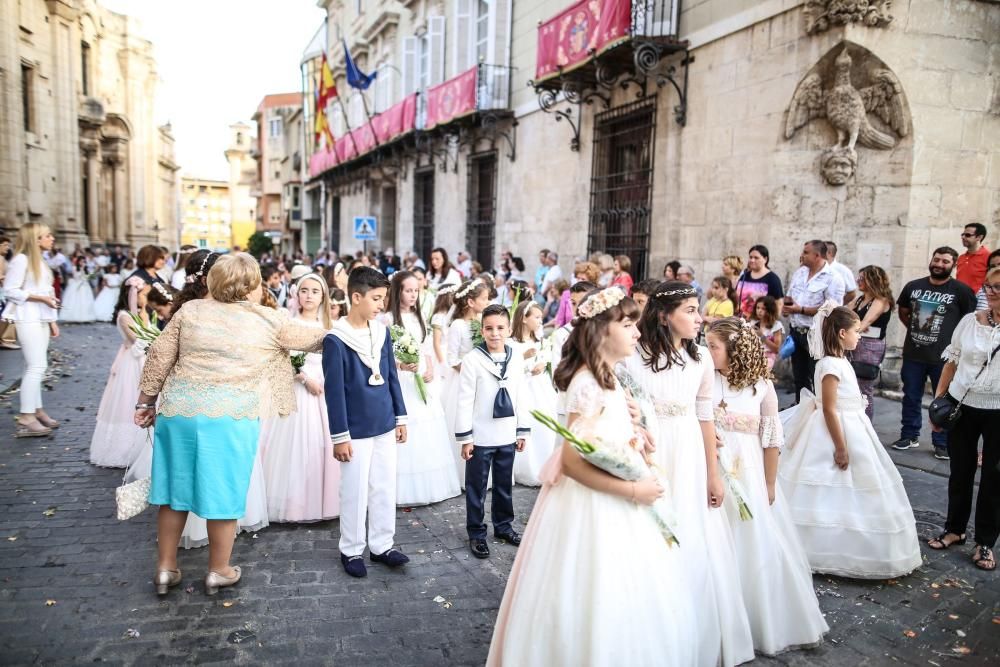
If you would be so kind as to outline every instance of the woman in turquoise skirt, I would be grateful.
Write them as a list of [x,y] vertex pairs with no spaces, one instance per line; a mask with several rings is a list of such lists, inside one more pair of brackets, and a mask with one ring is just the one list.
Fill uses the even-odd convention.
[[154,583],[160,596],[182,581],[177,562],[177,548],[189,511],[207,520],[209,543],[209,565],[204,591],[210,595],[240,580],[240,567],[230,565],[237,519],[243,516],[250,477],[256,455],[260,417],[289,414],[295,407],[288,350],[319,351],[325,331],[297,324],[278,312],[258,305],[262,288],[259,265],[249,254],[239,253],[219,257],[207,274],[208,297],[183,304],[149,350],[141,379],[135,421],[144,428],[156,422],[149,503],[158,505],[158,564]]

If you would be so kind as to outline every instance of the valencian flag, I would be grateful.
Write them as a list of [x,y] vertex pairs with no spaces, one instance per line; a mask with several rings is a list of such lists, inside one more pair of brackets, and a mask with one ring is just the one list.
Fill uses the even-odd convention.
[[334,148],[334,139],[332,133],[326,114],[325,105],[321,105],[321,99],[322,95],[319,89],[323,86],[321,84],[317,88],[315,95],[315,112],[314,137],[315,145],[319,147],[321,137],[326,137],[326,147],[331,150]]
[[360,90],[366,90],[377,76],[377,71],[367,75],[360,71],[352,59],[345,39],[343,42],[345,53],[346,78],[349,85],[354,88]]

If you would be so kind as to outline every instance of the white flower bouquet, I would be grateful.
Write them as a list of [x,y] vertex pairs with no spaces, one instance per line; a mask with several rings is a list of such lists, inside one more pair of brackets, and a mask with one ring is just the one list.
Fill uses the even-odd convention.
[[741,479],[742,467],[742,460],[738,457],[734,458],[730,449],[726,446],[722,430],[717,425],[716,430],[718,439],[722,442],[722,446],[717,448],[717,452],[721,476],[727,488],[726,501],[732,501],[736,506],[740,520],[747,521],[753,519],[753,514],[746,500],[747,494]]
[[[594,418],[578,418],[571,429],[565,428],[552,418],[537,410],[532,410],[531,414],[538,421],[564,439],[579,452],[584,459],[596,467],[620,479],[628,481],[637,481],[654,475],[666,490],[666,481],[656,470],[648,465],[636,447],[635,437],[626,438],[621,433],[621,429],[616,429],[616,433],[601,433]],[[676,534],[676,521],[671,504],[666,493],[648,508],[668,546],[680,545]]]
[[160,334],[161,332],[158,326],[158,317],[153,311],[148,322],[144,321],[139,315],[130,312],[130,317],[132,321],[129,326],[132,332],[136,335],[137,343],[143,346],[143,351],[148,353],[148,349]]
[[[403,326],[393,325],[390,329],[390,336],[393,342],[392,348],[395,359],[403,364],[419,364],[420,358],[420,346],[410,333]],[[428,400],[426,383],[419,372],[413,372],[416,389],[421,400],[427,405]]]
[[635,378],[631,375],[623,364],[618,364],[615,369],[615,373],[619,382],[632,398],[639,406],[641,414],[641,425],[648,429],[651,424],[656,424],[656,413],[651,399]]

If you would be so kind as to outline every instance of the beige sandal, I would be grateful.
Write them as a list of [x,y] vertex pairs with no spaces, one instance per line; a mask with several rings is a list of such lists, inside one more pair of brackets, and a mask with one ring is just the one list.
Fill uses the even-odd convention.
[[51,434],[52,430],[49,428],[36,421],[30,424],[18,424],[15,433],[15,438],[38,437],[43,437]]

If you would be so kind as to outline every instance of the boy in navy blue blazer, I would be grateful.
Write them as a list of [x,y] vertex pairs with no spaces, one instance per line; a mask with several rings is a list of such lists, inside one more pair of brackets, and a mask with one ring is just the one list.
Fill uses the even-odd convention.
[[399,386],[391,339],[385,326],[374,319],[384,309],[389,280],[371,267],[359,267],[351,272],[348,283],[349,314],[335,323],[323,346],[323,365],[325,376],[325,394],[335,458],[341,463],[340,503],[341,507],[339,548],[344,569],[351,576],[364,577],[367,573],[363,557],[366,540],[366,517],[368,521],[367,540],[371,561],[398,568],[410,560],[394,546],[395,518],[396,447],[407,440],[405,404]]
[[507,308],[493,303],[482,312],[482,334],[485,342],[464,356],[460,373],[456,424],[456,441],[462,448],[462,456],[466,463],[466,488],[467,528],[471,553],[478,558],[489,558],[484,503],[490,472],[493,480],[491,516],[495,538],[516,546],[520,544],[521,537],[513,528],[514,511],[512,493],[515,452],[523,451],[526,439],[530,433],[530,415],[521,403],[524,399],[524,361],[521,354],[515,354],[506,342],[510,332],[510,317]]

